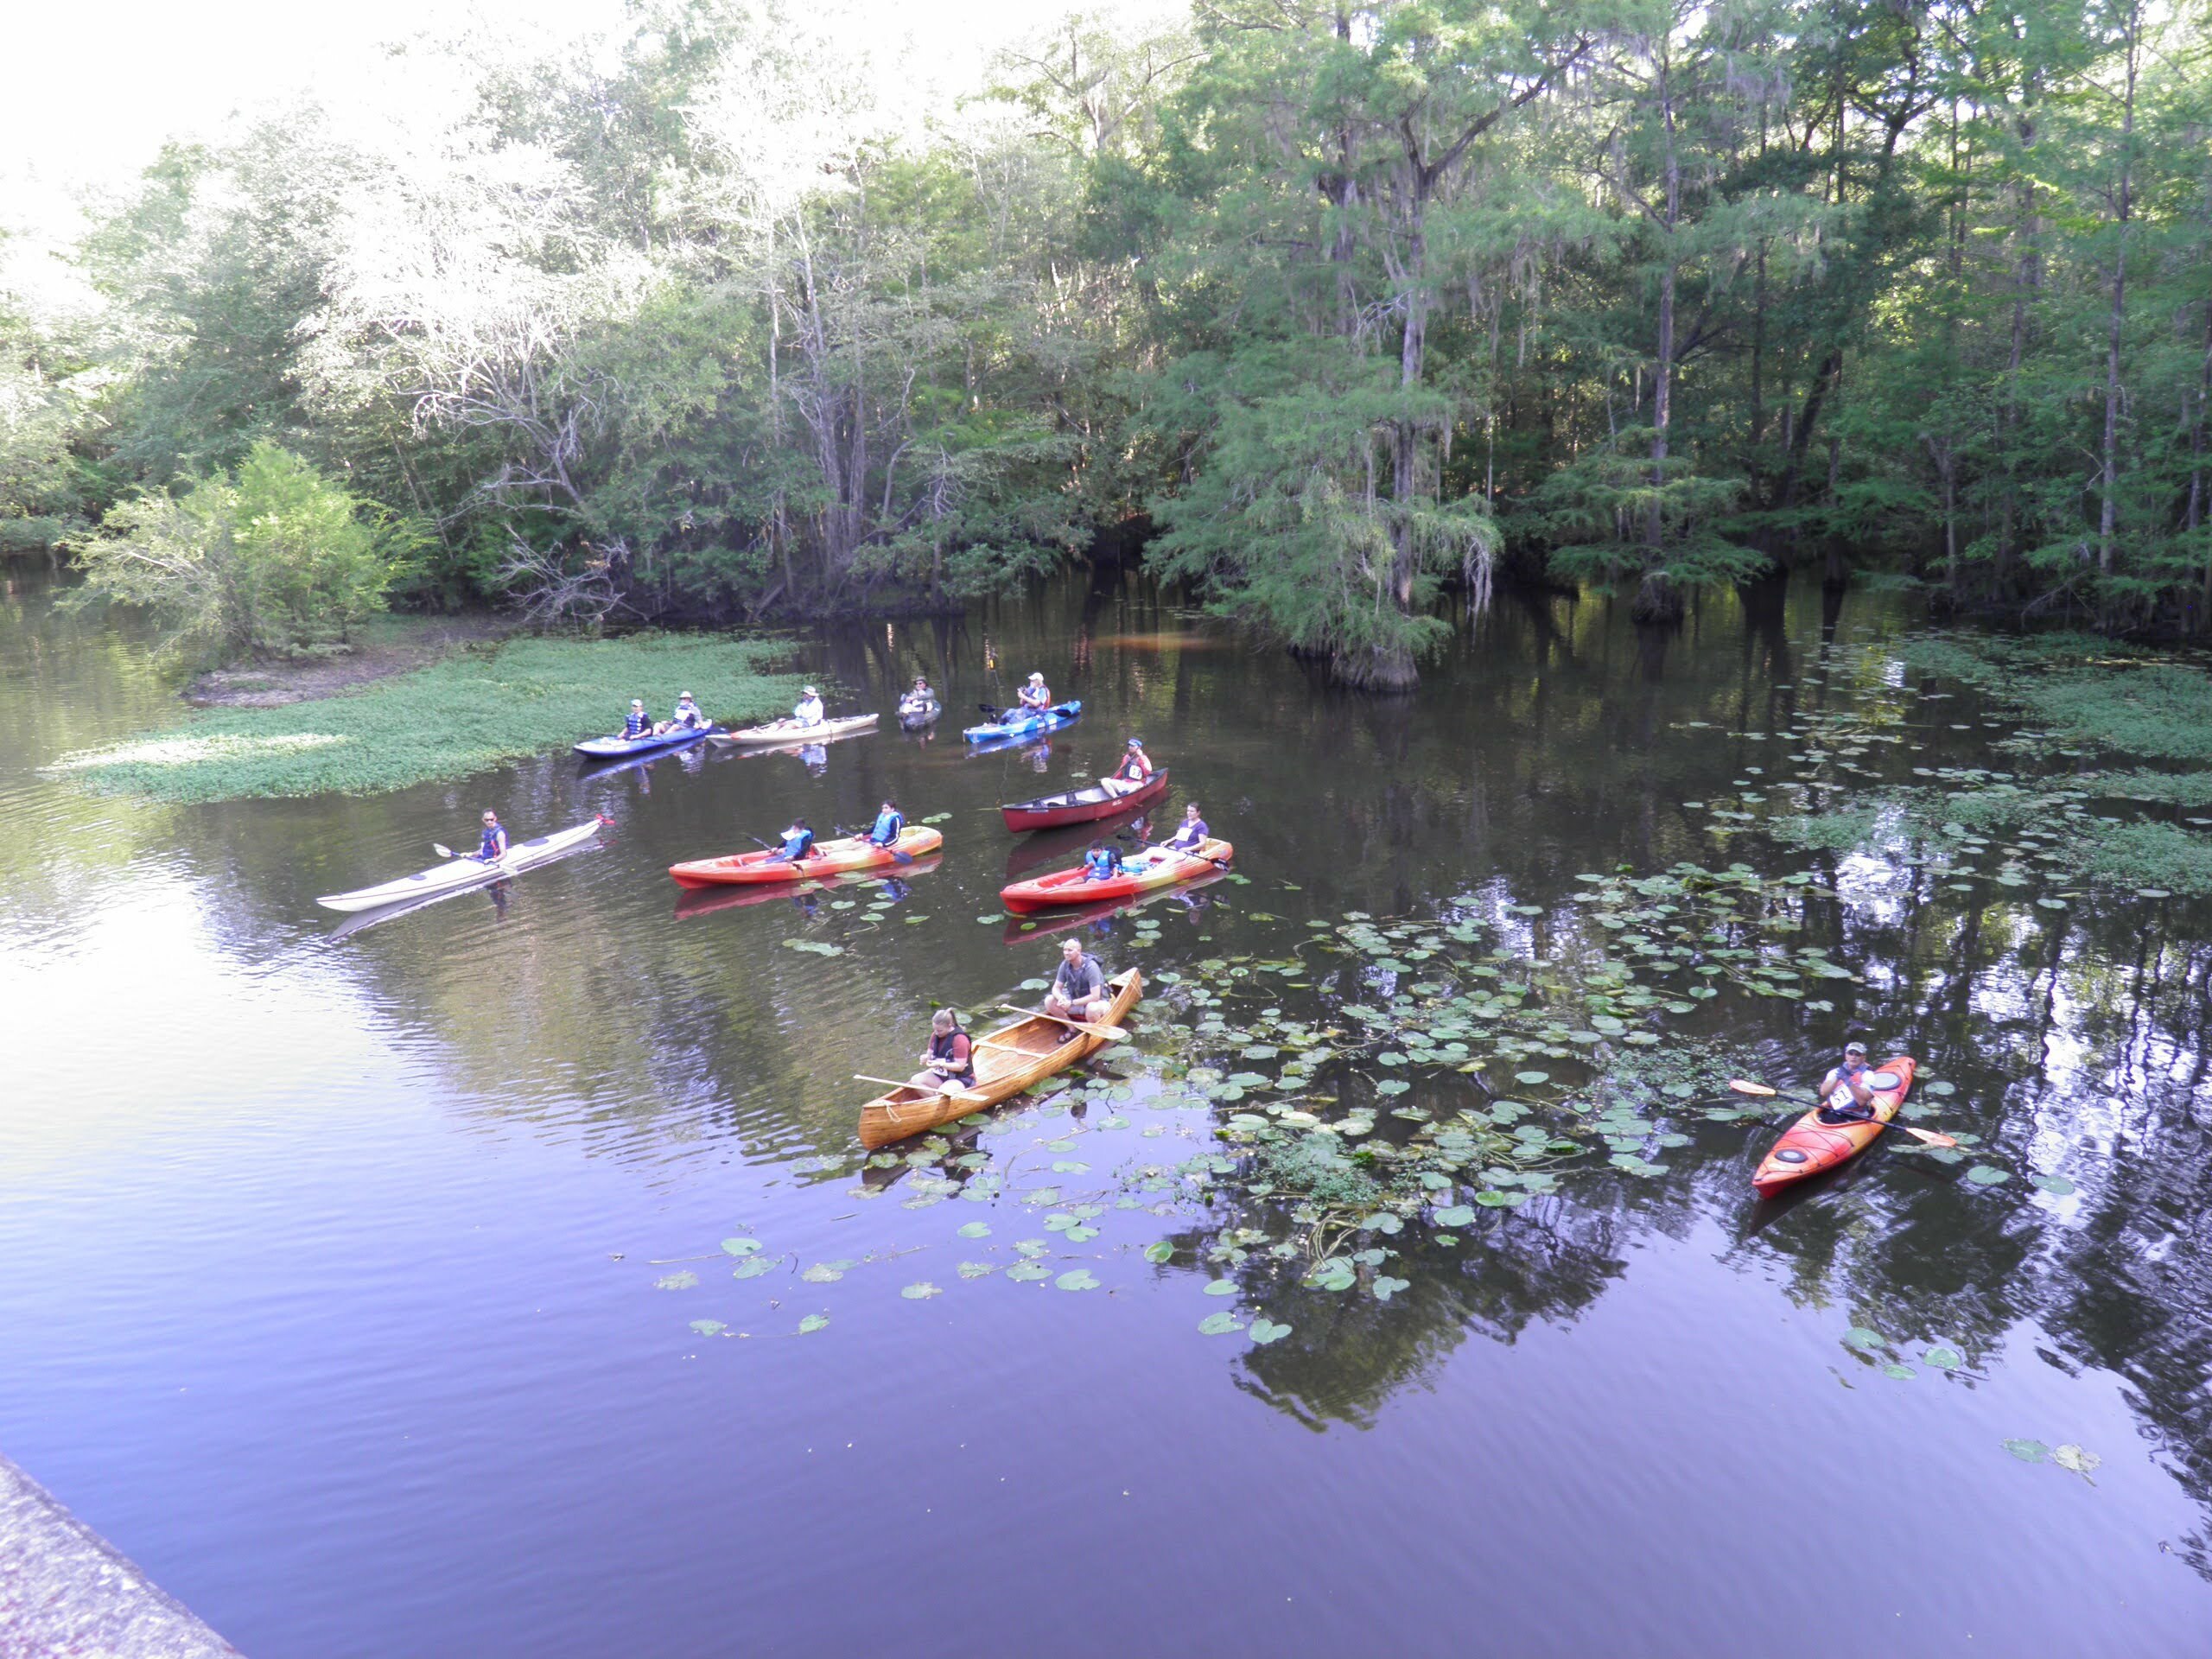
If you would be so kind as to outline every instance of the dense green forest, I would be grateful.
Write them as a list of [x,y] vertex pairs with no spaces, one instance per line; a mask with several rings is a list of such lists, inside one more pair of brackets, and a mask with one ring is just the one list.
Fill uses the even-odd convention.
[[[2137,632],[2201,632],[2212,615],[2212,30],[2206,10],[2093,0],[2000,9],[1966,0],[1203,1],[1163,26],[1101,10],[1048,24],[958,97],[938,97],[830,5],[643,0],[620,39],[531,55],[478,36],[393,47],[391,107],[368,112],[297,105],[167,153],[58,251],[19,233],[0,247],[0,549],[69,548],[135,598],[186,572],[202,615],[270,580],[244,550],[270,488],[297,522],[358,524],[338,576],[346,604],[512,602],[537,619],[738,620],[941,606],[1007,587],[1109,539],[1358,685],[1409,683],[1453,586],[1478,609],[1503,581],[1609,584],[1663,621],[1694,588],[1787,566],[1929,585],[1942,604]],[[294,583],[288,616],[312,615],[321,577]]]

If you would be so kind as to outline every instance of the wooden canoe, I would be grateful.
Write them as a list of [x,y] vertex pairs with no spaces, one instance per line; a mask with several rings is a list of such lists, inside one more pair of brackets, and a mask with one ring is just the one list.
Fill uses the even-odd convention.
[[[913,1087],[900,1087],[868,1103],[861,1110],[858,1133],[863,1147],[877,1148],[999,1103],[1037,1081],[1057,1073],[1105,1046],[1103,1041],[1037,1014],[1014,1021],[974,1040],[976,1079],[969,1092],[987,1096],[983,1101]],[[1122,1025],[1141,995],[1142,981],[1134,968],[1108,982],[1114,997],[1103,1024]]]

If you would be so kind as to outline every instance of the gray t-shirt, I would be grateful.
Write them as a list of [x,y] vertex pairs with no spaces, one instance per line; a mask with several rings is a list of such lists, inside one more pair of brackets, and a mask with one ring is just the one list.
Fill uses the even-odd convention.
[[1086,953],[1071,963],[1064,959],[1056,973],[1053,989],[1062,1000],[1071,1004],[1090,999],[1103,994],[1104,983],[1103,971],[1096,958]]

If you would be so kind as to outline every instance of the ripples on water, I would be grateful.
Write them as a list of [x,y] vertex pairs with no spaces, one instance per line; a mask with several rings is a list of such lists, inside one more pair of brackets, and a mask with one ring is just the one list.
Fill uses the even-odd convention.
[[[903,1074],[936,999],[984,1005],[1049,969],[1058,941],[1001,918],[995,891],[1028,857],[988,809],[1096,775],[1134,728],[1236,845],[1248,881],[1148,906],[1161,943],[1141,948],[1127,916],[1084,934],[1106,957],[1196,976],[1198,962],[1272,953],[1313,917],[1421,915],[1471,887],[1508,946],[1555,949],[1577,874],[1688,860],[1811,868],[1751,831],[1722,846],[1701,807],[1787,769],[1741,733],[1856,709],[1917,721],[1923,752],[1870,754],[1873,772],[1989,761],[1993,731],[1963,697],[1923,718],[1883,648],[1904,619],[1865,599],[1824,620],[1818,594],[1711,599],[1680,635],[1639,635],[1606,605],[1503,606],[1409,703],[1345,700],[1113,582],[1059,588],[959,629],[860,628],[819,643],[807,664],[879,708],[920,667],[947,692],[943,733],[832,744],[817,777],[798,757],[690,755],[589,779],[560,757],[374,798],[157,808],[82,793],[37,767],[176,713],[129,634],[55,618],[35,582],[0,609],[1,1000],[14,1084],[0,1112],[0,1444],[253,1655],[1140,1651],[1641,1653],[2200,1652],[2207,1627],[2202,907],[2094,897],[2038,913],[2025,894],[1940,895],[1919,873],[1859,856],[1825,872],[1849,899],[1826,944],[1865,977],[1830,1014],[1730,992],[1682,1024],[1756,1046],[1776,1075],[1816,1066],[1847,1030],[1910,1049],[1957,1088],[1940,1121],[2076,1192],[1971,1191],[1940,1167],[1878,1151],[1777,1215],[1755,1215],[1746,1184],[1764,1132],[1700,1125],[1658,1180],[1569,1180],[1559,1199],[1485,1216],[1456,1251],[1405,1236],[1392,1300],[1289,1290],[1268,1304],[1294,1331],[1273,1346],[1198,1334],[1220,1219],[1105,1208],[1088,1294],[1005,1278],[1050,1206],[926,1200],[922,1179],[854,1179],[855,1073]],[[664,868],[808,817],[857,824],[893,790],[915,818],[944,811],[947,852],[874,922],[865,885],[722,908],[681,902]],[[608,814],[604,842],[516,880],[340,937],[313,897],[422,867],[488,804],[523,833]],[[975,1141],[995,1171],[1043,1183],[1071,1136],[1090,1182],[1205,1150],[1208,1121],[1141,1077],[1075,1119],[1025,1115]],[[957,728],[1034,664],[1090,712],[1044,750],[965,757]],[[1967,1348],[1961,1372],[1888,1380],[1840,1340],[1861,1325]],[[2083,1446],[2103,1459],[2089,1478],[2007,1454],[2006,1440]],[[790,1259],[775,1274],[732,1281],[731,1236]],[[1183,1248],[1158,1270],[1135,1247],[1166,1234]],[[819,1285],[795,1268],[856,1262]],[[697,1317],[751,1334],[698,1338]]]

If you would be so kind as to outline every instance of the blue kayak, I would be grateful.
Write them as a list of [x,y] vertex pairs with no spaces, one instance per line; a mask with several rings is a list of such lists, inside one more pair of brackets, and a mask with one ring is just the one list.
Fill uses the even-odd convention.
[[707,727],[632,739],[613,736],[582,741],[573,746],[575,753],[594,760],[632,757],[680,747],[703,739],[722,729],[711,724]]
[[1083,705],[1079,700],[1058,703],[1040,713],[1020,715],[1004,721],[978,725],[965,728],[963,735],[970,742],[984,742],[1027,737],[1071,723],[1081,715]]

